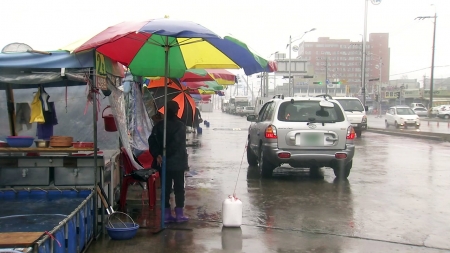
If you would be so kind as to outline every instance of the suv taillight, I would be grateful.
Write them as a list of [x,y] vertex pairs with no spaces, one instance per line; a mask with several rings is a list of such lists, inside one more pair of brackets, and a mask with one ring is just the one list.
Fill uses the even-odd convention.
[[276,139],[277,137],[277,130],[275,126],[271,125],[270,125],[266,128],[265,133],[265,138],[270,139]]
[[351,126],[349,126],[347,130],[347,134],[346,138],[347,140],[351,140],[355,139],[356,135],[354,128]]

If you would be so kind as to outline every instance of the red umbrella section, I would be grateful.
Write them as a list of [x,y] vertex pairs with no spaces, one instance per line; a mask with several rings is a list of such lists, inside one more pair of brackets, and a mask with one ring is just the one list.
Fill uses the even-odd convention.
[[188,71],[187,69],[183,77],[180,78],[180,81],[183,82],[196,82],[209,81],[213,81],[215,80],[209,73],[202,69],[189,69]]
[[224,69],[205,69],[205,71],[209,73],[214,79],[218,84],[225,85],[234,85],[236,82],[236,76],[232,73]]

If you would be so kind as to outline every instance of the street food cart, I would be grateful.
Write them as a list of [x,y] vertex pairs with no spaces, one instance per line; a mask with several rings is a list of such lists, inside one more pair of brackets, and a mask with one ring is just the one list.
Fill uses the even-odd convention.
[[[17,136],[14,100],[14,89],[66,87],[81,86],[86,86],[91,93],[93,112],[93,128],[85,131],[93,133],[93,145],[82,146],[44,147],[0,147],[0,249],[8,248],[21,252],[83,252],[103,228],[96,225],[102,223],[104,216],[104,209],[100,216],[96,215],[100,207],[94,188],[99,182],[107,190],[111,204],[115,201],[113,191],[119,184],[119,151],[98,151],[97,140],[98,98],[94,92],[99,90],[97,84],[103,82],[95,65],[95,51],[74,55],[64,51],[35,53],[31,52],[0,54],[0,90],[6,91],[10,136]],[[120,79],[120,73],[108,73],[108,75]],[[117,63],[109,61],[107,65],[112,66]],[[104,69],[101,74],[106,75]]]

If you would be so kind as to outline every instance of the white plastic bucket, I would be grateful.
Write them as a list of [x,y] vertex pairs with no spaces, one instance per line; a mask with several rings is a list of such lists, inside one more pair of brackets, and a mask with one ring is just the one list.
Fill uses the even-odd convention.
[[242,203],[239,199],[232,196],[230,196],[223,201],[222,208],[222,218],[223,226],[228,227],[240,227],[242,224],[242,213],[243,215]]

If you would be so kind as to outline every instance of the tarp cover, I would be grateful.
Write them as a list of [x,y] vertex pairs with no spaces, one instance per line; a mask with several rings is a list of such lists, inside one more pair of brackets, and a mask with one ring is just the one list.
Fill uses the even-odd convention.
[[5,68],[10,69],[44,69],[67,68],[91,68],[95,66],[94,55],[92,51],[78,54],[71,54],[66,51],[52,51],[50,55],[44,54],[24,52],[22,53],[0,53],[0,70]]
[[91,75],[90,71],[95,65],[93,52],[85,52],[81,54],[74,55],[66,51],[52,51],[50,55],[26,52],[22,53],[0,53],[0,89],[5,89],[7,84],[11,84],[13,89],[28,88],[33,88],[37,84],[41,84],[45,87],[56,87],[67,86],[86,85],[85,76]]

